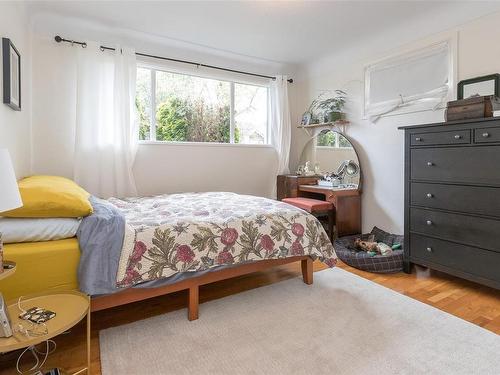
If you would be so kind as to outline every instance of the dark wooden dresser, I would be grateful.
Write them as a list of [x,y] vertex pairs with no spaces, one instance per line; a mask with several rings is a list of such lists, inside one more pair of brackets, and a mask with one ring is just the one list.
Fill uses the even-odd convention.
[[405,272],[410,272],[411,263],[419,264],[496,288],[500,288],[500,119],[495,118],[402,127],[405,132]]

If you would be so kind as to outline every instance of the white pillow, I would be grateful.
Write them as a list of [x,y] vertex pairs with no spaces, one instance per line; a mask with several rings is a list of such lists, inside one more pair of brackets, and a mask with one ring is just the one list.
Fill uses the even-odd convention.
[[78,229],[81,219],[69,218],[12,218],[0,217],[0,234],[2,234],[2,242],[7,243],[33,242],[57,240],[74,237]]

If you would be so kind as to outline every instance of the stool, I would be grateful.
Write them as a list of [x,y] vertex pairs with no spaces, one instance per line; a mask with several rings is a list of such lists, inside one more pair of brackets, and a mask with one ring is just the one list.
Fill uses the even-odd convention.
[[293,198],[285,198],[281,200],[284,202],[304,210],[313,215],[317,217],[322,216],[328,216],[328,234],[332,242],[334,238],[335,209],[333,204],[329,202],[315,199],[300,197]]

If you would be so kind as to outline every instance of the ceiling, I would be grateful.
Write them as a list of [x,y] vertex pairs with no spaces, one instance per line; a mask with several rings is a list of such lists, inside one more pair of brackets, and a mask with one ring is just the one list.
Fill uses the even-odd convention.
[[500,2],[380,1],[251,1],[244,2],[216,1],[28,1],[28,9],[31,14],[51,13],[93,20],[112,27],[124,28],[247,56],[284,63],[306,63],[312,59],[325,56],[398,27],[424,20],[434,20],[433,29],[429,33],[441,31],[468,20],[500,9]]

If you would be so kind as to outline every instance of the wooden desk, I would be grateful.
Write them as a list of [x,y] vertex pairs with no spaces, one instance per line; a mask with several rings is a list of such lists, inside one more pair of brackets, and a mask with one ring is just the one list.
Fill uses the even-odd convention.
[[288,197],[305,197],[329,201],[335,205],[335,221],[337,236],[339,237],[361,233],[361,198],[359,190],[355,189],[346,189],[336,190],[329,188],[316,185],[320,177],[312,176],[280,175],[277,180],[278,188],[278,200]]

